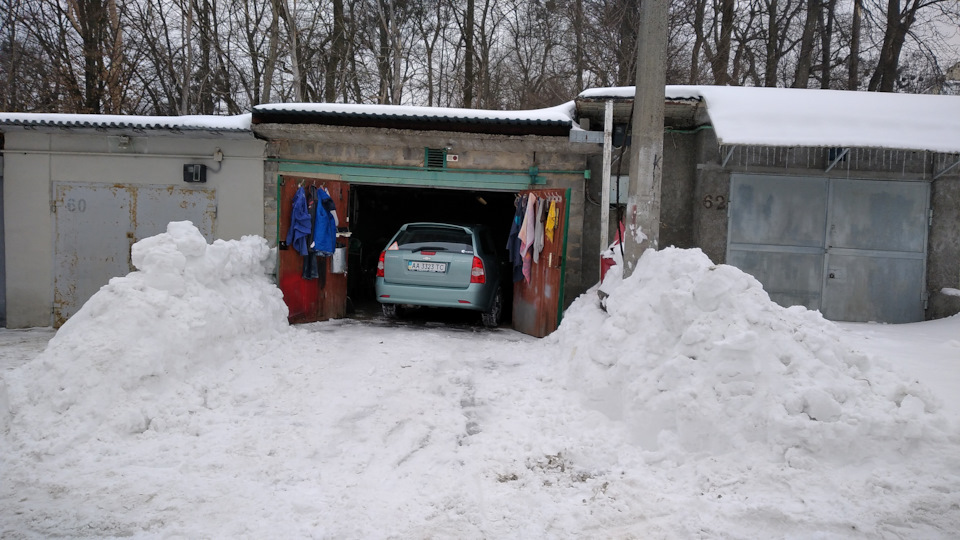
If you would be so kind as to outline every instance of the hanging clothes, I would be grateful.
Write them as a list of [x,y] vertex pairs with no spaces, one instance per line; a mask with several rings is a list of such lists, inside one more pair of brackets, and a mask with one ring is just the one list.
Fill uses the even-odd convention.
[[523,279],[522,268],[522,257],[520,251],[520,247],[521,241],[519,237],[519,233],[525,212],[527,199],[523,197],[518,196],[515,203],[516,207],[515,213],[512,221],[507,243],[508,256],[513,272],[513,281],[518,282]]
[[317,203],[316,188],[310,185],[306,190],[306,200],[307,210],[310,217],[310,233],[307,237],[308,247],[308,253],[303,257],[302,264],[302,278],[309,280],[318,279],[320,274],[316,251],[314,249],[314,241],[313,234]]
[[317,189],[317,201],[313,231],[313,235],[314,249],[320,257],[327,257],[332,256],[336,247],[337,221],[335,203],[325,189]]
[[547,238],[552,242],[554,239],[554,231],[556,230],[558,223],[558,210],[556,201],[552,200],[550,202],[545,228]]
[[547,206],[547,201],[542,199],[538,199],[536,212],[535,225],[535,231],[533,249],[533,263],[539,263],[539,256],[543,249],[544,245],[544,240],[546,213],[543,207]]
[[292,247],[296,252],[304,256],[308,254],[309,248],[309,236],[311,232],[311,216],[308,210],[305,191],[302,186],[297,189],[293,198],[292,205],[291,220],[286,240],[287,245]]
[[535,237],[535,219],[537,202],[538,200],[535,194],[531,193],[528,196],[527,205],[524,216],[519,235],[521,242],[520,248],[522,261],[522,274],[525,281],[529,283],[531,276],[532,253],[531,250]]

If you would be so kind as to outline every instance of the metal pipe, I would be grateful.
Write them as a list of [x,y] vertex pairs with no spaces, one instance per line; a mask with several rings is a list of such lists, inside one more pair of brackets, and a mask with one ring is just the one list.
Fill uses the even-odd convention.
[[[602,178],[600,216],[600,252],[606,250],[609,243],[609,215],[612,155],[613,108],[613,100],[608,100],[605,104],[604,122]],[[602,264],[600,271],[602,275]]]

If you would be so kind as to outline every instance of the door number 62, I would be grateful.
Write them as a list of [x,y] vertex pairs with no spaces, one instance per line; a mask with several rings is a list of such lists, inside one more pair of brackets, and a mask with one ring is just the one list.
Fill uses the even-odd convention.
[[708,209],[713,208],[720,210],[724,210],[727,206],[727,202],[726,198],[722,195],[710,196],[712,195],[706,195],[703,200],[703,206]]

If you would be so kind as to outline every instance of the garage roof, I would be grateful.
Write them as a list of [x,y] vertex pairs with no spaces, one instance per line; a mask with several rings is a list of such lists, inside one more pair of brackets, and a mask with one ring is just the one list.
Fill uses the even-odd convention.
[[[926,95],[803,89],[702,86],[667,86],[665,95],[668,100],[701,99],[721,145],[739,145],[881,148],[955,153],[960,152],[960,96]],[[594,88],[583,92],[577,99],[601,100],[607,98],[632,100],[635,87]]]
[[213,134],[235,133],[246,134],[250,133],[251,114],[229,116],[199,115],[187,116],[147,116],[125,115],[69,114],[23,113],[0,113],[0,131],[8,131],[10,127],[25,129],[54,129],[109,131],[123,134],[146,131],[165,131],[173,133],[206,132]]
[[257,105],[253,111],[253,124],[277,123],[290,124],[317,124],[343,126],[466,132],[514,135],[544,135],[567,136],[573,125],[574,105],[572,101],[552,108],[522,111],[506,111],[456,108],[326,103],[294,103]]

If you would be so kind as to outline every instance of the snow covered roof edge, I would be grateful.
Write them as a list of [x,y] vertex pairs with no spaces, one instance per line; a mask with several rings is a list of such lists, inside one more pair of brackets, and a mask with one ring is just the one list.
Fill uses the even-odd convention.
[[[960,96],[926,95],[808,89],[702,86],[666,86],[666,99],[702,99],[720,144],[739,145],[880,148],[955,153],[960,152]],[[579,95],[577,99],[628,98],[634,97],[634,87],[590,88]]]
[[174,116],[107,115],[89,114],[12,113],[0,113],[0,129],[4,126],[54,128],[65,128],[123,130],[135,129],[150,130],[241,132],[250,132],[251,113],[231,116],[199,115]]
[[448,119],[459,120],[482,120],[534,122],[558,122],[573,123],[573,100],[557,106],[542,109],[514,111],[458,108],[363,104],[321,103],[297,103],[265,104],[254,107],[254,114],[274,112],[333,114],[354,114],[374,116],[387,116],[413,118]]
[[498,110],[370,104],[318,103],[290,103],[257,105],[253,112],[253,124],[316,124],[336,126],[426,130],[495,134],[500,135],[532,135],[565,136],[575,127],[575,105],[573,100],[554,107],[532,110],[510,111]]

